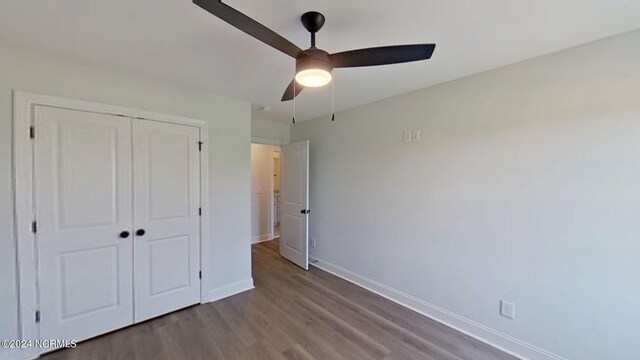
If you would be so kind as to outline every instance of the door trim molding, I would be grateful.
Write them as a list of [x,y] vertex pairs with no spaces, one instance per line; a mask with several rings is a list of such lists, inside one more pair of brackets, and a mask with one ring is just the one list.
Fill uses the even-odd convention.
[[251,139],[251,143],[266,145],[277,145],[275,146],[285,145],[289,143],[289,142],[284,140],[274,139],[256,137],[252,137]]
[[[31,225],[35,218],[33,206],[33,153],[32,140],[28,134],[33,123],[33,108],[37,105],[151,120],[198,127],[200,134],[200,140],[203,144],[200,159],[200,198],[202,210],[200,225],[200,264],[202,275],[200,286],[200,303],[209,302],[209,290],[203,285],[210,283],[210,264],[207,255],[210,251],[209,224],[209,130],[207,121],[187,118],[175,115],[168,115],[124,107],[13,90],[13,167],[14,175],[13,182],[15,198],[14,205],[14,218],[17,258],[18,324],[18,333],[20,340],[39,339],[39,327],[35,321],[35,313],[37,309],[37,282],[35,238]],[[38,348],[22,349],[15,358],[36,358],[42,352]]]

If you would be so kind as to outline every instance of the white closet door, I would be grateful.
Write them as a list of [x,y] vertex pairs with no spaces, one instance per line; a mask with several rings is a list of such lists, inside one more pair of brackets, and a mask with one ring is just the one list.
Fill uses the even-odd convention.
[[119,328],[133,323],[132,264],[132,236],[123,237],[132,227],[131,140],[131,122],[129,118],[47,107],[36,106],[34,122],[36,131],[34,152],[35,196],[37,224],[36,242],[38,262],[39,301],[41,314],[40,335],[41,339],[70,339],[81,340]]
[[199,129],[195,127],[144,120],[133,119],[134,184],[134,245],[135,319],[138,322],[200,302],[200,227],[199,208],[200,204]]

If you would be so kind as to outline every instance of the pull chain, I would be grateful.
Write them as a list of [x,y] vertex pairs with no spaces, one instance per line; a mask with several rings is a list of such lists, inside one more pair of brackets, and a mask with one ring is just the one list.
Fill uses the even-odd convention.
[[294,78],[293,85],[294,83],[293,92],[293,116],[292,123],[295,124],[296,124],[295,118],[296,114],[296,81]]
[[335,76],[333,77],[332,86],[332,115],[331,120],[332,122],[335,121]]

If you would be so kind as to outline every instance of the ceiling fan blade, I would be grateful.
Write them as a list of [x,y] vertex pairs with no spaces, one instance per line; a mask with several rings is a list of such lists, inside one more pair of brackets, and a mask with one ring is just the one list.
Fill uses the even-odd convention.
[[[304,88],[302,85],[296,83],[294,78],[291,82],[287,88],[284,93],[281,101],[289,101],[294,99],[294,97],[298,96],[300,93]],[[295,88],[295,96],[294,93],[294,86]]]
[[419,44],[415,45],[402,45],[381,47],[361,49],[332,54],[329,57],[334,68],[344,68],[353,67],[374,66],[410,62],[424,60],[431,58],[435,48],[435,44]]
[[226,22],[244,32],[272,47],[296,59],[300,54],[305,52],[294,44],[265,26],[227,5],[223,4],[221,0],[192,0],[195,4]]

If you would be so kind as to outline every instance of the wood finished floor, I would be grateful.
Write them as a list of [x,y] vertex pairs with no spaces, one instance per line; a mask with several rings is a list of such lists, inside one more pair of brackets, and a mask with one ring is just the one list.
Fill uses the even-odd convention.
[[261,360],[280,359],[353,359],[490,360],[502,360],[515,358],[332,275],[313,267],[307,273],[278,256],[278,240],[252,245],[253,273],[256,289],[213,303],[192,307],[80,343],[77,348],[56,351],[41,357],[47,360],[139,359],[144,360],[257,359]]

